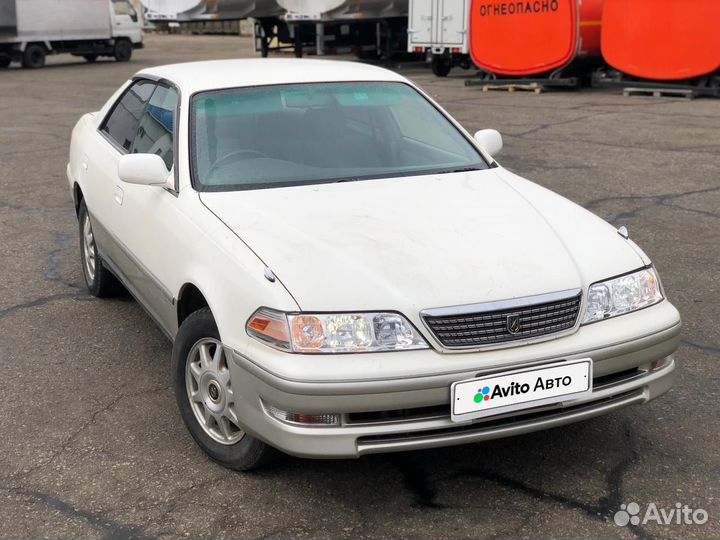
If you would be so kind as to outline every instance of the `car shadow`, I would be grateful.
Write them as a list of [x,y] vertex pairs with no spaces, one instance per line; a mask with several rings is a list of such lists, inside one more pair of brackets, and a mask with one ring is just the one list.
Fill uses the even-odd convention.
[[400,499],[408,507],[425,511],[472,511],[478,509],[477,498],[468,494],[483,493],[483,498],[499,509],[512,507],[522,500],[529,504],[540,502],[560,505],[564,508],[579,511],[591,520],[606,522],[621,505],[624,473],[634,464],[639,455],[629,416],[623,411],[580,423],[515,437],[437,449],[365,456],[357,460],[307,460],[283,455],[273,463],[251,474],[261,478],[301,484],[327,503],[368,510],[380,504],[397,505]]

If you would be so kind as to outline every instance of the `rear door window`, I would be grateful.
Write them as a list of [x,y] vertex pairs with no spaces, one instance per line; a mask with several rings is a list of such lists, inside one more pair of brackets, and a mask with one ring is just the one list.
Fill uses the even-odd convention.
[[157,85],[150,81],[142,80],[135,83],[127,90],[116,104],[101,129],[112,140],[126,151],[131,150],[140,119]]

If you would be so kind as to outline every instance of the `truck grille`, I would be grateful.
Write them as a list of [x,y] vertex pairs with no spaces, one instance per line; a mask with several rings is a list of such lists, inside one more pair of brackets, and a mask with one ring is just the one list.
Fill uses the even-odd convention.
[[581,301],[581,292],[576,290],[515,300],[469,306],[455,308],[445,308],[424,311],[421,315],[428,328],[443,346],[449,348],[470,348],[528,339],[552,334],[573,328],[577,320]]

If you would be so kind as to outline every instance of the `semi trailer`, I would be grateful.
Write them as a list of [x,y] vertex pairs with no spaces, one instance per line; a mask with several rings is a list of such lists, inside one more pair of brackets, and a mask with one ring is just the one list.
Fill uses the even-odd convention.
[[146,19],[151,22],[162,21],[190,22],[207,20],[214,21],[237,20],[261,17],[279,16],[283,11],[275,0],[140,0],[146,11]]
[[295,56],[302,56],[303,48],[310,44],[315,44],[317,55],[354,53],[359,57],[368,59],[387,58],[407,53],[408,0],[277,0],[278,4],[287,12],[282,17],[289,30],[289,34],[294,41]]
[[127,0],[3,0],[0,4],[0,67],[8,67],[13,62],[19,62],[24,68],[40,68],[44,66],[47,55],[66,53],[83,57],[89,62],[93,62],[100,56],[112,57],[121,62],[130,60],[133,50],[143,47],[142,25],[132,4]]

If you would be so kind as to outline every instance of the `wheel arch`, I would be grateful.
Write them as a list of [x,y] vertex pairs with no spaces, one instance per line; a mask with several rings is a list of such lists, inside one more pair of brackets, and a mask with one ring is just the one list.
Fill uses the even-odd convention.
[[192,313],[205,307],[209,308],[212,313],[212,309],[205,295],[198,286],[191,282],[186,282],[180,289],[177,297],[176,308],[177,323],[179,328],[183,321]]
[[79,217],[79,210],[80,204],[84,198],[84,195],[81,188],[77,182],[74,182],[72,192],[75,211],[76,217]]

